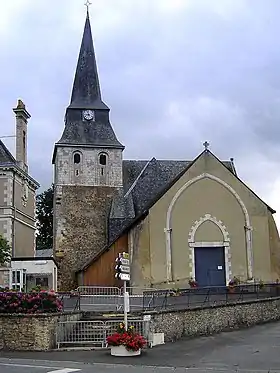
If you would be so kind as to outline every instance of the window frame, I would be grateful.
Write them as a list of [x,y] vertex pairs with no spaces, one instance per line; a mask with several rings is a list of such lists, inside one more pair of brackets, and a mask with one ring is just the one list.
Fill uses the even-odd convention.
[[[102,167],[106,167],[108,163],[108,155],[105,153],[100,153],[98,156],[99,165]],[[100,161],[103,159],[105,160],[105,163]]]
[[[74,165],[79,165],[81,163],[82,157],[80,152],[75,152],[73,155],[73,161]],[[77,157],[78,155],[78,161],[79,159],[78,163],[75,158]]]

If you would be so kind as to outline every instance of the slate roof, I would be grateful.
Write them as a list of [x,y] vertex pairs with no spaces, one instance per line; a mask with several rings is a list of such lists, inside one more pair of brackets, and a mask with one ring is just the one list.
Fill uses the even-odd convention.
[[0,166],[16,165],[17,164],[15,159],[8,149],[0,139]]
[[[69,146],[73,145],[86,146],[103,147],[107,148],[124,149],[124,147],[119,141],[110,123],[109,116],[109,108],[102,100],[94,48],[90,23],[88,12],[87,15],[83,35],[73,86],[70,104],[66,110],[64,130],[62,136],[55,146],[53,157],[53,164],[55,161],[57,146]],[[87,109],[94,110],[95,116],[95,120],[89,121],[83,120],[82,115],[82,111]]]
[[[150,160],[123,160],[123,189],[119,192],[117,197],[113,200],[109,220],[109,226],[108,243],[113,242],[123,229],[130,224],[138,216],[144,213],[163,192],[164,190],[168,189],[171,183],[175,181],[177,177],[187,169],[194,161],[160,160],[153,158]],[[232,162],[226,161],[222,163],[233,173],[235,173]]]
[[53,249],[44,249],[40,250],[36,250],[35,253],[35,257],[39,257],[38,258],[42,257],[46,258],[47,257],[52,257],[53,255]]
[[18,170],[26,176],[34,185],[37,189],[40,186],[38,182],[34,179],[26,172],[19,167],[17,162],[16,160],[8,149],[2,141],[0,139],[0,167],[12,167]]
[[118,148],[123,149],[124,147],[118,140],[110,123],[110,122],[97,121],[93,122],[95,123],[78,120],[76,121],[68,121],[65,127],[61,138],[57,144],[70,145],[76,145],[83,146],[81,145],[100,147],[114,148]]
[[73,85],[71,101],[69,107],[74,108],[87,109],[85,108],[94,109],[109,110],[108,106],[102,101],[96,61],[89,16],[88,11],[87,14],[81,46]]

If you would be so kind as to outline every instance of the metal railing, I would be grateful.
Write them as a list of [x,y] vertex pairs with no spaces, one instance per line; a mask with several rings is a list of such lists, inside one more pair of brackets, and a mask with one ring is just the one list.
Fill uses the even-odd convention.
[[80,295],[77,293],[73,293],[69,292],[67,293],[58,293],[58,298],[62,303],[64,312],[71,311],[79,311],[80,309]]
[[[119,312],[123,310],[123,288],[113,287],[89,286],[81,286],[77,288],[77,293],[80,297],[80,301],[79,306],[82,311],[114,311]],[[130,309],[133,311],[143,311],[143,294],[146,289],[132,287],[128,287],[127,289],[130,295]]]
[[94,286],[80,286],[77,288],[77,292],[81,295],[85,295],[104,296],[116,296],[121,295],[121,291],[120,288],[116,287],[112,287]]
[[[99,321],[91,320],[84,320],[82,321],[62,321],[58,322],[56,334],[56,344],[58,349],[70,347],[85,347],[106,348],[107,344],[106,340],[108,336],[113,334],[116,330],[119,323],[124,321],[122,320]],[[150,321],[138,320],[128,320],[128,326],[134,326],[136,332],[142,335],[147,341],[149,346],[150,338]]]
[[[131,311],[148,311],[162,309],[176,309],[191,308],[216,304],[226,304],[241,301],[265,298],[280,296],[280,284],[248,284],[235,286],[232,288],[226,286],[220,287],[206,287],[182,289],[175,291],[169,289],[157,290],[159,289],[127,288],[130,295],[130,307]],[[98,312],[123,312],[123,289],[114,287],[83,286],[78,288],[76,292],[61,295],[65,311],[76,310]]]
[[254,300],[277,297],[280,297],[280,284],[262,284],[264,285],[256,284],[248,285],[239,285],[232,287],[205,287],[199,288],[181,289],[177,291],[167,290],[145,291],[143,295],[143,309],[148,310],[166,309],[170,310],[174,309],[175,310],[193,308],[218,304],[230,304],[242,301],[247,301]]

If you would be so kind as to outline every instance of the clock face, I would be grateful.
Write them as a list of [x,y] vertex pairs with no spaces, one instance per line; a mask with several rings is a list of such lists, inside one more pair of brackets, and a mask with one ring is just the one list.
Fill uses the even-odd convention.
[[94,111],[90,110],[85,110],[83,113],[84,119],[89,120],[95,119],[94,118]]

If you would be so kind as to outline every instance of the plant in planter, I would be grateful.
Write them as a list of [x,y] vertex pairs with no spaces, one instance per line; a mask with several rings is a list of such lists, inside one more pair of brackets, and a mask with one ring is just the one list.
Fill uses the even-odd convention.
[[179,288],[176,288],[172,289],[169,293],[170,296],[180,296],[181,294],[181,292]]
[[143,336],[135,332],[134,326],[130,326],[126,331],[125,325],[122,321],[118,326],[116,333],[112,335],[107,337],[107,345],[111,347],[111,355],[116,356],[136,356],[141,354],[141,351],[146,344],[147,343]]
[[264,281],[262,280],[260,280],[259,283],[259,288],[260,290],[264,289],[265,285]]
[[235,287],[239,285],[240,284],[240,280],[235,276],[234,275],[233,279],[230,280],[228,284],[228,288],[230,293],[234,293],[235,291]]
[[197,288],[198,286],[198,284],[196,280],[192,278],[190,278],[189,281],[189,286],[192,288]]

